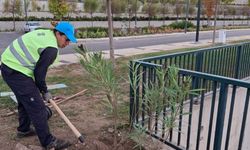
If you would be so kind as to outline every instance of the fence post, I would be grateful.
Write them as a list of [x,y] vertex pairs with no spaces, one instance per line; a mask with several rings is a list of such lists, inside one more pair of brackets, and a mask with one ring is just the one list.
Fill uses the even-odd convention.
[[202,52],[198,52],[196,55],[196,62],[195,67],[195,71],[201,72],[202,71],[203,61],[203,53]]
[[224,124],[225,113],[227,100],[228,88],[228,84],[222,83],[220,89],[218,105],[217,117],[216,124],[214,143],[214,148],[212,149],[216,150],[220,150],[221,148],[223,132]]
[[[198,52],[196,55],[195,67],[195,71],[200,72],[202,72],[203,60],[203,53],[202,52]],[[200,85],[200,82],[198,78],[195,78],[195,84],[194,89],[198,89]],[[195,97],[194,100],[194,104],[198,104],[199,103],[198,98],[199,97]]]
[[242,50],[242,45],[239,45],[237,48],[236,61],[236,65],[235,69],[234,78],[238,79],[239,78],[240,66],[240,62]]

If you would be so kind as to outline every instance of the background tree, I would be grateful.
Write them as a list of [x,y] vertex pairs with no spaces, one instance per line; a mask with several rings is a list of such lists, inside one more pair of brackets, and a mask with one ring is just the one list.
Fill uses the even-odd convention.
[[[248,16],[247,23],[249,26],[249,19],[250,11],[249,9],[248,12]],[[250,10],[250,1],[250,0],[248,0],[248,4],[247,5]]]
[[75,0],[74,1],[68,2],[68,19],[70,17],[70,13],[72,13],[73,15],[73,13],[77,14],[76,7],[77,9],[77,2],[79,1]]
[[[112,18],[113,17],[115,13],[116,16],[120,16],[119,15],[125,12],[127,3],[125,0],[112,0],[111,5]],[[123,28],[123,24],[122,23],[121,28]],[[125,24],[126,27],[126,22],[124,22]],[[122,31],[124,31],[123,29]]]
[[4,11],[2,12],[7,13],[11,13],[13,18],[13,31],[15,31],[15,16],[16,14],[20,16],[22,15],[22,4],[21,0],[5,0],[3,5],[4,7]]
[[98,4],[99,4],[98,0],[85,0],[84,5],[84,11],[88,13],[90,13],[91,19],[92,28],[93,26],[93,13],[96,12],[99,6]]
[[140,1],[136,0],[127,0],[127,11],[129,18],[128,23],[129,21],[128,29],[129,27],[129,31],[130,31],[131,25],[131,20],[133,16],[135,20],[135,29],[137,25],[137,12],[140,6]]
[[127,0],[127,6],[126,10],[127,8],[128,20],[128,30],[130,33],[131,25],[131,18],[133,14],[132,13],[132,2],[131,1],[133,0]]
[[234,21],[236,17],[236,9],[233,7],[228,7],[228,13],[233,16],[233,27],[234,25]]
[[188,12],[190,16],[193,16],[195,14],[196,10],[194,6],[195,5],[190,5],[189,10]]
[[242,25],[244,25],[243,21],[245,20],[245,17],[248,21],[249,17],[249,6],[243,6],[242,10],[242,14],[244,18],[242,20]]
[[205,12],[206,10],[207,20],[208,26],[210,26],[210,20],[211,18],[214,14],[214,8],[215,4],[214,0],[205,0],[204,2]]
[[49,11],[53,14],[55,19],[63,20],[61,19],[63,19],[63,15],[64,16],[68,13],[68,9],[69,9],[67,4],[65,0],[49,0]]
[[36,0],[32,0],[31,3],[32,11],[37,11],[38,5]]
[[219,0],[215,0],[215,5],[214,18],[213,32],[213,38],[212,43],[215,44],[215,38],[216,28],[217,18],[218,10]]
[[183,9],[182,6],[182,1],[180,0],[175,0],[175,3],[174,12],[176,15],[176,19],[178,22],[179,18],[180,14],[181,14]]
[[224,19],[223,22],[223,26],[225,26],[225,19],[226,15],[225,10],[226,10],[228,5],[232,3],[234,0],[221,0],[223,6],[222,11]]
[[100,12],[108,14],[106,12],[107,10],[106,5],[107,7],[106,0],[99,0],[100,5],[99,9],[99,13]]
[[[175,6],[176,0],[167,0],[167,2],[170,6],[172,8],[176,7]],[[175,9],[172,9],[173,13],[175,12]]]
[[3,3],[3,12],[5,13],[9,13],[10,8],[11,6],[10,5],[10,1],[9,0],[5,0]]
[[139,9],[142,4],[142,2],[138,0],[131,0],[131,13],[134,14],[135,24],[135,28],[137,28],[137,13]]
[[202,21],[202,25],[206,25],[204,22],[204,21],[206,17],[206,11],[203,3],[201,6],[201,11]]
[[30,2],[26,0],[22,1],[24,2],[24,6],[25,16],[25,20],[27,24],[28,18],[28,14],[27,13]]
[[120,15],[120,14],[125,12],[126,8],[127,5],[125,0],[112,0],[111,7],[112,5],[111,9],[112,15],[114,14],[119,15]]
[[160,10],[163,18],[163,25],[165,25],[166,15],[169,11],[169,9],[167,5],[169,0],[160,0],[161,6],[162,6]]
[[148,0],[146,1],[148,2],[144,3],[143,10],[146,14],[147,12],[148,18],[148,27],[152,26],[151,25],[150,23],[151,19],[152,18],[156,16],[159,11],[159,4],[158,2],[160,1],[156,0]]
[[186,0],[186,5],[185,3],[186,7],[183,7],[183,13],[184,11],[186,15],[185,20],[185,34],[187,31],[187,24],[189,20],[189,16],[193,14],[195,10],[193,6],[192,8],[192,3],[194,3],[194,0],[191,1],[191,2],[188,0]]
[[45,4],[43,4],[42,7],[42,11],[45,11]]
[[[108,30],[109,38],[110,54],[110,58],[112,62],[113,66],[115,66],[115,59],[114,54],[113,39],[113,25],[112,14],[111,10],[112,12],[111,8],[112,10],[112,6],[111,2],[112,4],[111,0],[106,0],[107,15],[108,17]],[[116,142],[116,139],[115,140]],[[116,146],[116,143],[115,144]]]

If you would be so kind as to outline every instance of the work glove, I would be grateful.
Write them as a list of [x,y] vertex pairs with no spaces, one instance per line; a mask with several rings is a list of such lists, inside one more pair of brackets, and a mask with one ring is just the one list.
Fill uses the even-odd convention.
[[46,92],[48,93],[43,93],[42,96],[43,100],[47,102],[49,102],[49,100],[53,98],[50,92]]

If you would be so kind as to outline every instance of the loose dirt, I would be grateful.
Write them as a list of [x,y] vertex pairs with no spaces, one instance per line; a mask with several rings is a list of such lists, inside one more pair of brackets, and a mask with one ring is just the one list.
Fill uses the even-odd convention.
[[[87,137],[84,144],[79,143],[77,139],[69,127],[68,127],[53,108],[53,117],[49,119],[49,124],[52,134],[59,138],[70,141],[73,145],[67,149],[70,150],[111,150],[113,147],[113,140],[114,134],[111,129],[112,129],[112,119],[107,111],[101,103],[105,97],[102,93],[93,90],[89,90],[84,94],[59,105],[62,110],[69,119],[81,133]],[[0,117],[0,149],[5,150],[13,150],[18,142],[28,147],[31,145],[40,146],[37,136],[27,138],[19,139],[16,138],[16,128],[18,125],[18,119],[17,115],[13,115],[8,117]],[[71,78],[73,83],[70,83],[70,86],[75,86],[70,88],[74,88],[75,91],[64,92],[64,90],[58,90],[60,96],[70,96],[68,93],[74,94],[86,88],[89,86],[85,83],[88,78],[84,73],[83,69],[78,64],[74,64],[68,66],[60,67],[53,69],[49,71],[49,77],[56,76],[59,78],[67,79],[70,80]],[[118,150],[132,150],[136,144],[136,143],[128,139],[127,136],[128,131],[127,124],[128,120],[121,120],[121,126],[122,128],[119,132],[118,138],[118,142],[123,141],[117,149]],[[3,115],[10,111],[5,108],[0,108],[0,114]],[[75,78],[79,78],[79,76],[83,76],[83,80],[79,81],[80,79],[75,80]],[[148,146],[150,150],[157,149],[152,146]],[[123,125],[127,127],[123,128]],[[82,84],[85,84],[83,87]],[[77,83],[79,84],[77,87]]]

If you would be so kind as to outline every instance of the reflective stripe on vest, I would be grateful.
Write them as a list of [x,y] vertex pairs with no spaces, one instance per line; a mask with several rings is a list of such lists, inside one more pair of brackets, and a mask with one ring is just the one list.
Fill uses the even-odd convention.
[[36,64],[36,62],[32,56],[29,52],[28,50],[24,44],[23,39],[22,41],[22,37],[19,37],[18,40],[17,39],[19,45],[26,56],[26,58],[31,62],[29,63]]
[[[34,70],[34,67],[30,66],[18,53],[15,48],[14,49],[13,43],[11,43],[9,48],[14,57],[25,67],[29,68],[30,70]],[[28,50],[27,52],[29,53]]]

